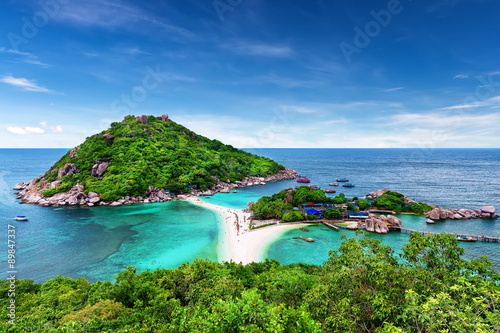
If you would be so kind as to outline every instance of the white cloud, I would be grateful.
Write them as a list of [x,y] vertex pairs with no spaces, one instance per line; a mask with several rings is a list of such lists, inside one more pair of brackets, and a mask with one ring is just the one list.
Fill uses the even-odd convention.
[[394,87],[396,88],[391,88],[383,90],[385,92],[392,92],[404,89],[404,87]]
[[0,49],[0,53],[8,53],[16,55],[21,56],[21,61],[25,63],[41,66],[41,67],[46,68],[47,68],[52,66],[50,65],[39,60],[38,61],[38,57],[32,54],[27,52],[22,52],[17,50],[9,49],[4,48],[6,47],[1,47]]
[[308,114],[317,113],[318,111],[317,109],[299,106],[287,105],[280,105],[279,108],[285,111],[298,112],[296,113]]
[[468,75],[460,74],[456,75],[452,78],[455,79],[465,79],[469,77]]
[[52,66],[51,65],[40,61],[40,60],[35,59],[31,58],[28,58],[24,60],[24,62],[30,64],[37,65],[44,68],[48,68]]
[[[23,127],[13,126],[7,126],[7,131],[13,134],[21,135],[32,134],[46,134],[46,132],[44,128],[38,127],[27,126]],[[53,133],[63,133],[63,129],[61,125],[58,125],[54,127],[51,126],[50,129]],[[43,127],[47,127],[48,123],[47,121],[43,121],[39,123]]]
[[181,37],[182,39],[195,37],[193,33],[183,28],[167,22],[162,18],[157,17],[154,13],[145,11],[138,7],[130,4],[126,4],[122,1],[112,1],[89,0],[85,1],[72,1],[66,5],[61,7],[60,13],[53,18],[73,25],[90,26],[96,26],[102,28],[111,30],[118,29],[126,29],[138,32],[145,31],[142,29],[138,29],[136,25],[142,23],[160,27],[168,32],[164,35],[170,38]]
[[16,78],[11,75],[9,75],[1,78],[0,77],[0,82],[16,87],[23,89],[21,90],[36,92],[53,93],[57,93],[54,91],[46,88],[37,84],[36,81],[27,79],[25,78]]
[[59,125],[55,127],[51,127],[52,132],[55,133],[62,133],[63,131],[63,129],[61,125]]
[[496,107],[500,102],[500,96],[495,96],[482,101],[479,101],[471,104],[453,105],[455,106],[444,107],[437,110],[453,110],[466,109],[482,107]]
[[426,114],[408,113],[406,114],[401,114],[393,116],[392,121],[390,121],[389,125],[399,125],[414,126],[424,128],[448,128],[453,129],[462,126],[466,126],[469,128],[474,127],[493,128],[497,126],[496,124],[500,123],[500,114],[497,113],[480,115],[462,114],[433,113]]
[[255,42],[236,42],[238,43],[225,44],[221,46],[225,49],[227,49],[239,54],[246,55],[269,57],[283,58],[292,56],[294,53],[292,49],[288,46],[284,45],[279,45],[267,44]]
[[44,134],[45,132],[42,128],[38,127],[34,127],[26,126],[25,129],[27,133],[36,134]]
[[37,127],[33,127],[27,126],[23,128],[14,126],[8,126],[7,129],[8,132],[19,135],[32,134],[43,134],[46,132],[41,128]]
[[14,134],[23,135],[27,133],[25,129],[18,127],[12,126],[8,126],[7,129],[7,131]]

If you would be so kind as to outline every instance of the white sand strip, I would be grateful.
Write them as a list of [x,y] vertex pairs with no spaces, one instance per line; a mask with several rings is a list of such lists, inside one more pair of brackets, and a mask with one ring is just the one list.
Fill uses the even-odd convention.
[[[302,226],[304,224],[282,224],[256,229],[249,231],[248,224],[248,218],[252,215],[243,211],[244,210],[230,208],[208,203],[196,197],[188,197],[187,201],[200,206],[216,211],[219,215],[220,222],[223,232],[221,232],[222,237],[219,241],[219,261],[226,261],[233,260],[233,262],[246,264],[256,261],[262,261],[266,250],[269,245],[280,237],[285,231]],[[236,217],[237,215],[240,227],[238,232],[236,224]]]

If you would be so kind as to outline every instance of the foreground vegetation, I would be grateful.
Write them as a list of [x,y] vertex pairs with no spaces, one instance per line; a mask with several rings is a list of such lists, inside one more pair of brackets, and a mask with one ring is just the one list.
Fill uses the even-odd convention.
[[[70,150],[43,176],[49,182],[55,181],[58,175],[57,169],[63,168],[67,163],[73,163],[79,172],[66,175],[60,179],[64,183],[56,188],[46,190],[42,195],[49,197],[61,192],[66,192],[76,184],[85,185],[86,193],[91,192],[98,193],[103,201],[117,200],[123,196],[143,196],[150,186],[175,192],[190,193],[189,186],[202,191],[216,184],[216,177],[223,181],[237,182],[248,176],[262,177],[284,170],[283,166],[269,159],[249,153],[199,135],[172,121],[164,122],[159,117],[149,116],[146,124],[132,117],[127,117],[123,123],[112,123],[109,129],[87,138],[74,152],[77,156],[71,157]],[[100,162],[108,162],[109,166],[101,177],[92,176],[92,167]]]
[[365,236],[358,238],[344,239],[337,251],[330,251],[330,258],[321,266],[298,264],[284,266],[273,260],[244,266],[233,263],[216,263],[205,260],[196,260],[177,269],[138,273],[131,267],[117,275],[115,283],[105,282],[88,283],[83,277],[76,280],[60,276],[39,285],[30,280],[18,281],[16,288],[17,319],[14,326],[7,323],[8,292],[10,284],[7,280],[0,283],[1,322],[0,327],[1,332],[338,332],[498,332],[500,328],[500,277],[485,257],[469,261],[461,259],[464,250],[457,245],[456,237],[452,235],[421,236],[415,232],[404,247],[402,257],[397,257],[391,248]]

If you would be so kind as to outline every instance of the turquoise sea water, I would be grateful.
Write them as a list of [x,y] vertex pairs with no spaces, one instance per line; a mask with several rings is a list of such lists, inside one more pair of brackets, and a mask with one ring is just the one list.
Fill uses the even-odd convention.
[[[84,276],[90,281],[113,279],[117,273],[130,265],[137,267],[139,271],[176,267],[195,258],[218,259],[219,230],[216,213],[185,202],[173,202],[122,207],[96,207],[90,208],[68,207],[44,207],[17,204],[12,188],[18,181],[28,181],[42,174],[67,151],[59,149],[0,149],[0,217],[6,237],[8,224],[16,226],[16,240],[18,277],[44,281],[60,274],[72,277]],[[357,186],[352,189],[337,188],[348,196],[361,196],[371,191],[386,188],[402,192],[415,199],[447,207],[477,208],[487,204],[500,209],[500,149],[478,149],[466,150],[440,149],[429,151],[409,149],[259,149],[251,152],[272,158],[310,178],[313,184],[324,187],[339,177],[347,177]],[[266,257],[277,259],[283,263],[302,262],[320,264],[328,258],[328,250],[336,248],[340,243],[340,235],[353,236],[353,232],[343,231],[335,232],[313,227],[307,236],[316,239],[315,244],[291,239],[294,235],[303,235],[302,231],[294,230],[287,232],[268,248]],[[401,216],[404,226],[419,230],[425,230],[495,235],[500,236],[500,220],[447,221],[428,226],[420,216]],[[254,201],[263,195],[269,195],[285,188],[296,186],[296,181],[283,181],[256,187],[238,189],[238,193],[217,194],[206,201],[234,208],[245,208],[248,201]],[[469,258],[487,254],[500,270],[500,244],[477,243],[461,243]],[[408,234],[392,233],[387,235],[370,235],[390,245],[398,252],[407,241]],[[7,269],[6,255],[0,257],[0,278],[5,278]],[[26,215],[31,218],[28,222],[13,222],[15,215]]]

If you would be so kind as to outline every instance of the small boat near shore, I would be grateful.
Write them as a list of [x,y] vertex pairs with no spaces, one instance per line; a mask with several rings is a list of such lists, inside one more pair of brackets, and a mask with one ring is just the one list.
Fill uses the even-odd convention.
[[355,187],[355,185],[351,183],[345,183],[347,184],[342,185],[343,187],[350,188]]
[[28,217],[26,216],[16,216],[14,219],[14,220],[19,221],[28,221]]
[[301,236],[302,237],[292,237],[292,239],[300,239],[304,240],[308,242],[314,242],[314,239],[310,238],[306,238]]
[[329,186],[338,186],[340,185],[336,182],[332,183],[329,183]]
[[337,190],[328,188],[323,191],[326,193],[336,193],[336,191]]
[[297,180],[297,182],[302,183],[310,183],[310,179],[309,179],[306,177],[299,177]]
[[346,178],[339,178],[335,181],[340,182],[347,182],[350,181]]
[[477,240],[476,238],[465,236],[457,236],[458,241],[471,242],[476,242]]

